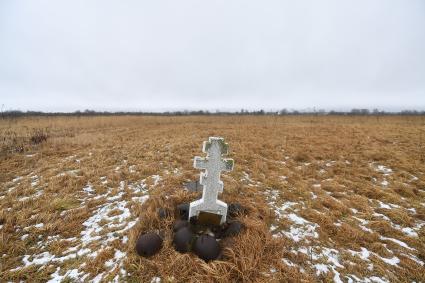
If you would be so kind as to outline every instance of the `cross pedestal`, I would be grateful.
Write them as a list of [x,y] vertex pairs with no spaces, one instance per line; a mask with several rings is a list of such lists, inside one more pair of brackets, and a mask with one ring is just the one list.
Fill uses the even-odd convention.
[[227,211],[227,204],[220,200],[218,200],[218,193],[223,192],[223,183],[220,179],[221,171],[232,171],[234,163],[233,159],[222,159],[221,156],[228,154],[228,145],[225,143],[223,138],[217,137],[209,137],[209,141],[204,141],[203,146],[203,152],[208,154],[206,158],[196,157],[194,159],[194,168],[206,170],[200,174],[200,183],[203,187],[203,193],[202,198],[190,203],[189,214],[189,219],[194,216],[200,216],[200,213],[206,215],[210,214],[220,216],[220,225],[226,221]]

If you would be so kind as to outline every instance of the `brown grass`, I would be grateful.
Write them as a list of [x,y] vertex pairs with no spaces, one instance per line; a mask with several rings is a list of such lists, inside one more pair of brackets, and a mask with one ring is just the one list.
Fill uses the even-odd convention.
[[[425,281],[425,267],[413,260],[425,261],[425,226],[416,229],[417,237],[408,236],[399,229],[416,227],[425,221],[425,147],[419,136],[425,129],[424,117],[334,117],[330,116],[252,117],[145,117],[43,117],[0,120],[0,270],[0,281],[47,281],[59,266],[61,276],[68,270],[77,269],[86,281],[102,273],[104,282],[116,277],[131,282],[149,282],[156,276],[164,282],[297,282],[332,281],[337,271],[342,280],[378,276],[390,281]],[[201,145],[210,136],[224,136],[230,145],[230,157],[235,159],[235,170],[222,177],[225,187],[222,199],[227,202],[239,202],[247,208],[247,213],[239,217],[246,227],[242,234],[219,242],[223,249],[222,258],[207,264],[192,254],[180,254],[173,249],[171,227],[176,217],[175,205],[196,199],[197,195],[182,190],[184,181],[197,179],[200,172],[192,168],[192,157],[202,154]],[[99,240],[91,242],[85,249],[98,252],[93,258],[83,254],[69,260],[22,268],[24,255],[33,256],[44,252],[63,257],[67,250],[80,244],[83,223],[103,207],[125,201],[135,225],[122,233],[108,225],[121,223],[115,219],[124,213],[114,205],[98,223],[102,228]],[[148,259],[139,257],[134,251],[135,242],[140,233],[157,230],[164,238],[164,246],[158,254]],[[286,217],[291,212],[316,225],[317,238],[309,237],[297,241],[278,231],[288,233],[294,223]],[[322,256],[325,248],[337,250],[339,265],[332,270],[328,257]],[[120,265],[113,268],[104,263],[113,260],[117,250],[126,253]],[[374,253],[366,261],[350,254],[349,250],[358,252],[362,247]],[[166,207],[172,215],[162,221],[157,214],[158,207]],[[280,219],[273,211],[289,202],[296,203],[283,211]],[[380,258],[398,257],[400,261],[397,266],[390,265]],[[375,169],[378,164],[393,169],[388,176]],[[328,273],[317,273],[317,264],[328,265]],[[132,198],[150,195],[143,205]],[[280,193],[273,201],[268,193],[273,190]],[[403,241],[409,249],[385,238]],[[385,205],[395,205],[390,209],[379,206],[379,200]],[[161,180],[157,184],[153,175],[161,175]],[[107,244],[108,232],[115,237]],[[93,190],[89,193],[84,190],[89,184]],[[270,232],[271,224],[279,228]],[[145,185],[133,188],[143,180]],[[358,219],[369,221],[364,226]],[[387,180],[388,186],[380,185]]]

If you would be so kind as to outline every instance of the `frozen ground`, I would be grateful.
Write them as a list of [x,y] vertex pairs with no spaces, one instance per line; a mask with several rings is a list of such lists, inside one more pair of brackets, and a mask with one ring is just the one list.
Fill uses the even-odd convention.
[[[136,224],[137,220],[131,210],[132,205],[142,205],[149,197],[149,190],[157,186],[161,179],[160,175],[153,175],[139,181],[131,182],[120,181],[117,187],[109,186],[109,182],[106,176],[100,177],[99,181],[106,190],[103,194],[98,192],[96,186],[89,183],[82,187],[78,196],[79,205],[71,209],[62,211],[60,216],[66,219],[67,214],[82,210],[87,209],[87,204],[94,201],[99,204],[90,208],[89,216],[82,224],[82,228],[77,237],[64,238],[60,235],[49,236],[45,238],[41,236],[47,223],[37,223],[30,226],[17,228],[15,232],[21,234],[20,239],[25,242],[29,238],[38,240],[28,247],[24,255],[20,257],[16,266],[8,271],[12,272],[21,273],[29,268],[34,267],[39,270],[51,266],[54,270],[48,282],[60,282],[66,279],[72,279],[78,281],[104,282],[104,280],[111,281],[110,274],[117,274],[112,278],[112,282],[118,282],[127,275],[123,263],[126,257],[126,248],[128,240],[127,232]],[[26,176],[19,176],[10,181],[11,187],[6,191],[11,194],[15,187],[24,182],[29,182],[34,191],[28,191],[28,195],[19,197],[18,201],[24,202],[29,200],[33,201],[43,195],[43,187],[38,186],[40,178],[32,172]],[[112,257],[105,260],[103,271],[93,277],[85,271],[88,264],[104,252],[112,253]],[[56,245],[61,245],[67,247],[58,253],[51,248]],[[71,161],[80,162],[74,156],[69,156],[63,161]],[[130,166],[129,171],[135,173],[135,166]],[[67,172],[55,176],[64,176]],[[78,176],[72,174],[72,178]],[[118,246],[116,242],[122,243]],[[49,185],[44,182],[44,186]],[[118,166],[115,171],[119,170]],[[150,187],[147,182],[151,183]]]
[[[269,226],[271,235],[277,239],[284,238],[290,242],[281,260],[283,264],[304,274],[313,274],[317,279],[330,278],[335,282],[391,282],[408,264],[424,270],[424,262],[421,252],[423,245],[420,238],[423,233],[425,222],[418,217],[419,206],[413,206],[406,198],[394,199],[362,198],[362,205],[357,204],[357,187],[333,179],[331,170],[337,166],[352,166],[352,161],[329,161],[296,162],[288,155],[282,161],[262,158],[266,162],[283,170],[284,175],[270,176],[276,186],[269,186],[264,180],[260,181],[250,174],[248,168],[237,173],[239,182],[258,191],[273,212],[273,218]],[[70,208],[61,209],[60,216],[64,219],[81,211],[87,211],[80,224],[77,235],[68,237],[50,232],[48,237],[41,236],[50,228],[48,221],[41,222],[36,212],[30,218],[31,226],[15,226],[15,232],[25,249],[8,271],[13,274],[22,274],[29,270],[38,272],[49,269],[49,282],[59,282],[68,280],[98,282],[108,281],[119,282],[129,276],[125,264],[128,247],[128,233],[138,220],[133,213],[133,205],[141,205],[149,199],[149,191],[160,185],[166,175],[181,176],[182,169],[166,170],[139,180],[116,179],[122,173],[138,175],[138,167],[123,160],[119,165],[110,166],[113,180],[104,175],[80,185],[74,195],[78,203]],[[69,180],[78,180],[83,174],[80,169],[66,165],[62,172],[55,171],[51,178],[45,178],[41,172],[29,172],[25,175],[14,177],[0,193],[0,198],[5,199],[14,196],[22,205],[42,199],[51,192],[49,183],[65,178]],[[371,175],[366,184],[385,194],[397,185],[397,170],[383,164],[373,162],[369,164]],[[293,178],[302,172],[311,172],[315,177],[295,182]],[[68,156],[63,162],[73,164],[82,164],[84,157]],[[403,181],[406,187],[420,179],[408,173]],[[94,275],[90,268],[92,262],[103,267]],[[150,282],[161,282],[161,278],[155,275]],[[271,266],[268,277],[276,272],[275,267]],[[14,207],[10,205],[5,211],[13,211]],[[345,236],[355,240],[344,241]],[[301,189],[296,185],[304,185]],[[9,255],[3,254],[3,259]]]

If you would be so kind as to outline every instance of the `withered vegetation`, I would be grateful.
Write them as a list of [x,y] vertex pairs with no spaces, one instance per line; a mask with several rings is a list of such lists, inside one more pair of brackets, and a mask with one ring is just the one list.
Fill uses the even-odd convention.
[[[77,281],[181,282],[273,282],[358,281],[425,282],[425,120],[423,116],[364,116],[207,116],[173,117],[102,116],[96,117],[30,117],[0,120],[0,282],[19,281],[37,282],[58,279],[65,282]],[[224,136],[231,147],[229,156],[235,160],[235,170],[222,176],[225,188],[221,198],[228,203],[238,202],[247,208],[247,213],[238,217],[246,227],[240,235],[222,240],[223,254],[219,260],[207,264],[192,254],[180,254],[173,249],[171,239],[176,205],[196,199],[199,195],[183,190],[183,182],[199,179],[199,171],[192,168],[193,156],[202,155],[201,144],[210,136]],[[149,259],[138,257],[133,248],[140,233],[157,230],[164,238],[164,246],[158,254]],[[157,209],[163,206],[174,213],[164,220],[159,219]]]

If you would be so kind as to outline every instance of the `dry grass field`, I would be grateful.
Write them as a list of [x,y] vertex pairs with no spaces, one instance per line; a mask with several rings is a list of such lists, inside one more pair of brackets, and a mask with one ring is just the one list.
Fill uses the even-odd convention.
[[[108,117],[53,117],[6,119],[0,121],[0,282],[87,282],[333,282],[425,282],[425,117],[377,117],[289,116],[165,117],[112,116]],[[183,182],[198,179],[200,172],[192,167],[194,156],[201,155],[202,142],[210,136],[223,136],[230,145],[229,157],[235,159],[235,170],[222,176],[224,191],[220,198],[229,203],[238,201],[247,208],[247,213],[238,217],[246,226],[240,235],[220,241],[223,251],[221,259],[207,263],[192,254],[180,254],[173,249],[171,241],[174,215],[160,221],[156,211],[160,207],[166,207],[173,211],[178,204],[196,199],[198,194],[184,190]],[[140,233],[159,230],[164,237],[164,246],[158,254],[148,259],[140,257],[134,251],[135,242]]]

